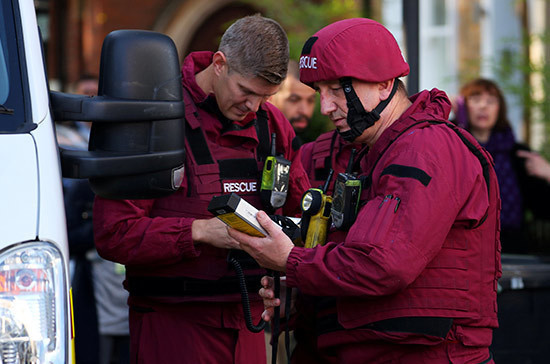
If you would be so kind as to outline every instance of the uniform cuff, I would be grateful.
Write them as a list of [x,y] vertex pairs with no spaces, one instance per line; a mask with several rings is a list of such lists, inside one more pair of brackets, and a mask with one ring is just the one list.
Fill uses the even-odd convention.
[[183,220],[182,233],[177,243],[180,252],[184,258],[191,258],[198,257],[201,253],[195,249],[195,245],[192,239],[192,224],[195,219],[193,218],[186,218]]
[[286,267],[286,277],[287,285],[293,287],[298,287],[298,267],[302,260],[302,255],[305,248],[294,247],[291,251],[288,257]]

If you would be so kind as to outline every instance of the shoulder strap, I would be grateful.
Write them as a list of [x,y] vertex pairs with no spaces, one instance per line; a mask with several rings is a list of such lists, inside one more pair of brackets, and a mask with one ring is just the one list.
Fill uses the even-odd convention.
[[256,125],[256,130],[259,142],[257,150],[259,161],[265,161],[270,152],[271,136],[269,131],[268,118],[267,113],[261,106],[256,113],[257,120]]
[[203,133],[202,128],[191,129],[188,122],[186,122],[186,138],[188,142],[193,156],[198,165],[202,165],[209,164],[213,164],[214,162]]
[[399,137],[412,128],[419,127],[421,124],[426,123],[430,125],[444,124],[445,125],[455,132],[460,139],[479,161],[481,165],[488,192],[489,194],[490,180],[490,176],[489,163],[481,151],[475,147],[475,145],[462,134],[454,124],[448,122],[432,120],[423,120],[412,124],[403,130],[389,143],[378,157],[371,170],[367,176],[362,178],[363,188],[368,188],[372,183],[372,174],[378,162],[387,150]]
[[[197,164],[202,165],[215,163],[209,148],[203,131],[201,127],[193,129],[189,123],[188,118],[198,119],[198,112],[190,94],[187,89],[183,88],[183,93],[186,106],[186,133],[185,137],[190,147],[193,156]],[[270,137],[267,112],[260,107],[256,114],[257,120],[252,121],[239,129],[245,129],[253,125],[255,126],[259,142],[257,150],[259,160],[263,162],[269,154],[270,150]],[[240,130],[236,128],[235,130]]]
[[362,182],[362,189],[366,189],[370,187],[372,183],[372,174],[377,164],[382,157],[391,145],[402,135],[409,130],[428,122],[427,120],[424,120],[413,123],[404,129],[392,140],[388,144],[380,154],[371,169],[369,173],[366,177],[364,175],[360,178]]
[[429,123],[444,124],[452,130],[458,135],[461,140],[480,162],[482,169],[484,178],[487,186],[488,192],[490,188],[490,168],[489,170],[490,163],[480,150],[469,140],[460,132],[457,126],[451,123],[447,122],[440,122],[434,121]]
[[189,145],[192,154],[197,164],[202,165],[214,163],[212,156],[202,129],[201,127],[192,128],[189,122],[191,118],[197,120],[199,115],[195,104],[188,90],[183,86],[183,95],[186,107],[185,114],[185,137]]

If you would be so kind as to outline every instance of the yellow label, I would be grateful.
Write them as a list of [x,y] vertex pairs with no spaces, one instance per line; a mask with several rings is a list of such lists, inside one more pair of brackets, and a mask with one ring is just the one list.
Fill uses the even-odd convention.
[[70,302],[71,330],[71,349],[70,347],[71,353],[72,358],[70,363],[74,364],[76,363],[75,352],[75,343],[74,336],[75,338],[74,327],[75,327],[74,322],[73,298],[72,291],[72,287],[70,287],[69,294]]
[[261,237],[265,237],[265,235],[259,231],[249,223],[238,216],[234,212],[223,214],[216,216],[228,225],[237,230],[252,236]]

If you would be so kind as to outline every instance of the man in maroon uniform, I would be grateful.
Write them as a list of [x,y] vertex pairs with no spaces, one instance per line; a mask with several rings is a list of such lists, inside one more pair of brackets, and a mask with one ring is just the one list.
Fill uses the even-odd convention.
[[280,109],[291,124],[296,133],[301,133],[306,130],[310,122],[314,112],[315,102],[315,90],[299,81],[299,64],[294,60],[289,60],[288,73],[286,78],[282,84],[280,90],[268,100],[274,105]]
[[[152,200],[131,200],[119,201],[97,198],[94,207],[94,228],[97,250],[104,258],[124,264],[126,268],[125,288],[129,291],[131,350],[131,363],[265,363],[265,344],[263,332],[255,334],[247,331],[243,315],[240,292],[234,269],[228,263],[228,254],[234,255],[240,245],[228,235],[226,226],[206,210],[212,196],[235,192],[257,208],[261,208],[260,187],[263,163],[271,151],[272,132],[276,134],[276,153],[291,161],[289,189],[285,205],[279,213],[289,216],[299,213],[299,201],[309,183],[301,165],[299,152],[291,148],[295,133],[280,111],[264,101],[277,91],[287,72],[288,56],[288,41],[282,28],[273,20],[257,16],[239,19],[224,33],[217,52],[192,52],[184,61],[182,70],[184,98],[186,109],[186,150],[185,179],[181,189],[171,196]],[[266,273],[247,255],[241,260],[250,290],[257,292],[260,276]],[[250,297],[253,318],[257,321],[262,310],[261,298],[255,294]]]
[[[380,24],[368,19],[347,19],[323,28],[307,41],[302,51],[300,79],[320,93],[322,113],[329,116],[344,139],[368,145],[370,151],[361,159],[362,189],[360,212],[344,238],[338,239],[339,234],[329,235],[327,244],[310,249],[295,247],[261,211],[257,218],[270,235],[264,238],[255,238],[230,229],[230,235],[264,267],[285,272],[287,285],[298,288],[302,294],[312,296],[316,306],[314,322],[309,328],[315,356],[301,356],[299,339],[294,362],[357,363],[493,363],[489,350],[493,329],[498,326],[496,310],[497,281],[501,274],[499,232],[499,191],[491,157],[468,133],[447,122],[451,104],[445,93],[436,89],[421,92],[409,98],[399,78],[408,74],[409,69],[393,36]],[[273,307],[280,304],[280,299],[273,299],[272,280],[264,276],[261,292],[266,310],[262,316],[268,321],[273,315]]]

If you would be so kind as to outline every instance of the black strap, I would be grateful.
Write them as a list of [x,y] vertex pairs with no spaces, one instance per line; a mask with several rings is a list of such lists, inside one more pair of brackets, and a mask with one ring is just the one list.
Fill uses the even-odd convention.
[[186,121],[186,138],[188,142],[191,149],[191,152],[194,157],[197,164],[202,165],[209,164],[213,164],[214,162],[203,133],[202,128],[192,129]]
[[376,121],[380,119],[380,115],[385,108],[389,103],[397,91],[399,82],[395,79],[389,96],[378,104],[373,110],[366,112],[352,85],[352,79],[349,77],[342,77],[339,81],[344,92],[347,103],[348,110],[347,117],[347,122],[350,129],[339,134],[347,141],[352,142],[363,133],[363,131],[372,126]]
[[477,158],[479,160],[482,167],[483,175],[486,182],[488,192],[490,189],[490,164],[481,151],[469,140],[459,131],[457,126],[451,123],[447,122],[440,122],[432,121],[429,123],[444,124],[453,130],[467,147]]
[[288,324],[290,320],[291,301],[292,297],[292,287],[288,286],[286,288],[285,312],[285,320],[286,324],[285,329],[285,350],[287,359],[287,363],[289,364],[291,363],[290,340],[290,335],[289,331],[290,329]]
[[[332,163],[333,159],[334,147],[336,140],[338,132],[335,130],[331,138],[330,152],[329,156],[325,158],[325,165],[324,167],[326,171],[326,176],[322,179],[326,179],[328,176],[329,171],[333,168],[333,164]],[[341,149],[341,144],[340,147]]]
[[[352,104],[356,111],[361,112],[365,112],[362,104],[359,98],[355,92],[352,86],[352,78],[348,77],[340,78],[340,83],[344,89],[345,95],[348,103]],[[381,113],[390,102],[397,91],[398,87],[398,81],[399,80],[395,79],[390,94],[386,99],[382,101],[372,110],[373,114],[373,118],[372,123],[373,123],[379,119]]]
[[369,174],[365,177],[363,176],[361,179],[363,183],[363,188],[366,189],[370,187],[372,183],[372,175],[377,164],[389,147],[403,134],[413,128],[423,123],[427,123],[430,125],[444,124],[455,132],[470,151],[474,154],[481,164],[484,178],[489,192],[490,180],[490,170],[489,168],[490,164],[480,150],[463,135],[454,124],[448,122],[432,120],[423,120],[412,124],[400,132],[384,149],[380,154],[371,169]]
[[396,164],[391,164],[382,171],[381,176],[388,175],[405,178],[411,178],[417,180],[425,186],[428,186],[432,178],[432,177],[423,170],[419,168],[415,167]]
[[269,129],[267,113],[265,110],[260,107],[256,113],[257,117],[256,129],[259,142],[257,150],[258,156],[259,161],[265,161],[267,157],[270,153],[271,145],[271,137]]
[[294,151],[298,151],[302,145],[303,144],[301,139],[297,136],[296,136],[292,139],[291,146],[293,150]]
[[237,131],[244,130],[256,125],[256,119],[254,119],[249,122],[243,126],[233,123],[234,122],[228,123],[224,123],[224,125],[221,131],[221,134],[232,131]]
[[[374,322],[352,329],[368,329],[383,332],[391,332],[414,333],[445,338],[452,327],[453,322],[453,318],[437,317],[398,317]],[[338,321],[337,314],[330,314],[324,316],[318,320],[317,327],[317,333],[320,335],[330,332],[346,330]]]
[[[228,124],[222,122],[223,126],[222,133],[229,131],[242,130],[255,126],[257,133],[259,143],[257,148],[258,160],[261,161],[265,160],[270,151],[270,137],[267,112],[260,107],[256,114],[257,119],[255,119],[243,126],[237,125],[233,123]],[[197,164],[202,165],[215,163],[209,148],[202,128],[192,128],[186,120],[186,133],[185,137],[188,142],[191,149],[191,152]],[[198,117],[198,113],[194,116]]]
[[367,183],[369,184],[364,187],[369,187],[372,182],[372,175],[374,171],[375,168],[382,157],[389,148],[399,137],[412,128],[413,128],[419,125],[428,122],[424,120],[412,124],[400,132],[395,138],[390,141],[379,155],[370,171],[367,178],[365,178],[371,182],[365,181],[366,185]]
[[332,169],[332,161],[333,157],[334,147],[338,133],[335,129],[331,137],[331,142],[329,156],[325,157],[323,168],[318,168],[314,170],[314,172],[315,180],[320,181],[325,181],[327,178],[331,169]]
[[[184,277],[152,277],[140,276],[138,277],[126,277],[127,288],[131,296],[174,297],[199,296],[209,296],[241,293],[238,277],[226,277],[216,280],[209,280]],[[257,292],[261,287],[260,281],[263,275],[251,275],[246,277],[246,284],[249,292]]]
[[220,178],[224,179],[239,178],[258,178],[259,174],[258,167],[256,160],[252,158],[243,159],[228,159],[218,160],[219,168],[219,172]]

